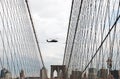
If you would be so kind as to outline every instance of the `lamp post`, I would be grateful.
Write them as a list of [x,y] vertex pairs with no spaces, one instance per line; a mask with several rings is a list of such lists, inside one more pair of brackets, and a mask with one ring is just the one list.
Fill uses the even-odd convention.
[[107,66],[109,70],[109,74],[110,73],[112,66],[112,59],[111,58],[107,58],[109,59],[105,62],[107,62]]

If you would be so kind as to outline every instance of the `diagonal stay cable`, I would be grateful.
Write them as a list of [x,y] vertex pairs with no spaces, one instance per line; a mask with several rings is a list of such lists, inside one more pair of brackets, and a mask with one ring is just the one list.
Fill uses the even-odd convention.
[[65,63],[65,58],[66,54],[67,50],[66,52],[67,48],[68,41],[69,35],[68,37],[70,29],[71,19],[73,12],[73,8],[74,0],[72,0],[71,8],[69,20],[68,28],[66,40],[66,44],[64,52],[63,63],[64,65]]
[[100,49],[104,43],[111,32],[115,25],[116,25],[120,18],[120,14],[116,19],[114,23],[105,37],[98,48],[95,53],[92,57],[91,59],[85,68],[82,73],[84,73],[85,70],[86,72],[86,70],[94,58],[97,54]]
[[41,53],[39,44],[38,39],[36,34],[34,25],[30,11],[29,7],[28,2],[29,1],[25,0],[28,11],[30,18],[33,30],[35,37],[35,38],[37,45],[40,57],[41,57],[41,59],[43,67],[45,67],[42,55]]
[[78,26],[79,22],[79,20],[82,8],[83,0],[81,0],[80,4],[79,11],[77,19],[76,27],[75,28],[75,32],[72,44],[72,48],[70,54],[69,61],[68,62],[68,66],[66,71],[67,73],[69,68],[72,55],[74,45],[76,36]]

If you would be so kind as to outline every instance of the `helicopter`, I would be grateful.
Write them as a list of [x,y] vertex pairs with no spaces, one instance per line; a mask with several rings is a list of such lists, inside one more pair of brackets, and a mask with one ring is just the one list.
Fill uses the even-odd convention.
[[53,40],[45,40],[50,43],[50,42],[54,42],[54,43],[59,41],[55,39],[51,39]]

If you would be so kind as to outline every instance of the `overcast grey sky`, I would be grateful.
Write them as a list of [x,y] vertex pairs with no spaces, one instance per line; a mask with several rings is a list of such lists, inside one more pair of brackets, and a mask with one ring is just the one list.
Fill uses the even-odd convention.
[[[39,40],[41,50],[45,64],[49,70],[50,65],[53,64],[62,64],[63,57],[64,53],[64,50],[66,38],[68,26],[70,12],[71,4],[72,0],[28,0],[32,15],[35,26]],[[46,40],[48,39],[56,39],[60,42],[56,43],[47,43]]]

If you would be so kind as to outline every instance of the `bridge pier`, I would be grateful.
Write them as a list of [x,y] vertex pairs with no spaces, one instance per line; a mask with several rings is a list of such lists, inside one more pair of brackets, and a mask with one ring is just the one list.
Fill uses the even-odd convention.
[[20,75],[20,79],[25,79],[25,75],[24,70],[21,70]]
[[88,77],[88,79],[96,79],[97,77],[97,69],[95,68],[89,68]]
[[0,79],[12,79],[12,75],[11,72],[4,68],[1,70],[1,72]]
[[46,68],[44,66],[40,71],[40,79],[48,79],[47,72]]
[[81,79],[82,77],[82,72],[80,71],[72,71],[72,73],[70,77],[70,79]]
[[108,69],[103,69],[103,68],[99,70],[97,74],[98,78],[107,79],[108,71]]
[[51,79],[54,79],[54,71],[57,71],[57,78],[60,79],[65,79],[66,78],[65,71],[66,70],[65,65],[51,65]]

